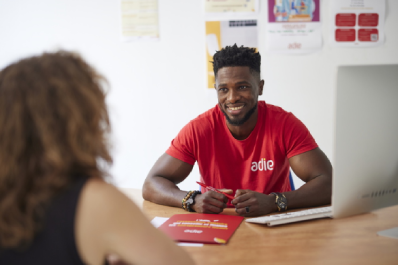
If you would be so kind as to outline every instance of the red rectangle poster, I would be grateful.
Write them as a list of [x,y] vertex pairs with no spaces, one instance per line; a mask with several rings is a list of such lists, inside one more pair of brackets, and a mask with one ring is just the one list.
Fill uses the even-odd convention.
[[239,226],[244,218],[240,216],[235,216],[219,214],[175,214],[159,227],[160,229],[176,241],[182,242],[216,244],[226,244],[232,235]]
[[359,29],[358,34],[358,40],[361,41],[377,41],[378,39],[379,34],[378,33],[378,29]]
[[355,34],[356,35],[355,29],[336,29],[335,36],[336,41],[341,42],[352,42],[356,40]]
[[367,13],[361,13],[359,16],[358,21],[358,25],[361,27],[377,27],[378,25],[379,18],[379,14]]
[[336,14],[336,16],[335,23],[337,27],[354,27],[356,23],[356,14],[354,13],[338,13],[340,14]]

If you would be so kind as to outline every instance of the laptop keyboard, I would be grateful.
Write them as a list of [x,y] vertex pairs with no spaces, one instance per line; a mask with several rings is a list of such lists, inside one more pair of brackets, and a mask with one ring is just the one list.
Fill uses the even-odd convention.
[[332,212],[331,205],[327,207],[314,208],[310,209],[291,212],[287,212],[287,213],[264,216],[253,218],[249,218],[245,219],[246,222],[253,223],[266,224],[269,226],[271,226],[283,224],[295,222],[315,219],[320,218],[332,217]]

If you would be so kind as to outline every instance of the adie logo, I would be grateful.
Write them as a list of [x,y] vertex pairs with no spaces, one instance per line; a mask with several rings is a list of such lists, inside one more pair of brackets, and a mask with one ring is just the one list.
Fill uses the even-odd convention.
[[264,158],[263,157],[260,161],[256,162],[252,162],[251,170],[254,171],[258,171],[256,170],[262,171],[273,170],[274,162],[272,160],[268,160],[268,161]]
[[301,45],[302,47],[301,43],[291,43],[288,45],[288,49],[301,49]]

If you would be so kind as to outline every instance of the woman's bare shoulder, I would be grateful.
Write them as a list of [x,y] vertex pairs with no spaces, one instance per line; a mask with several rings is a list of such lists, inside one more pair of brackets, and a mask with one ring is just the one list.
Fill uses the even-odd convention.
[[143,216],[138,207],[125,195],[113,185],[108,183],[101,179],[97,178],[90,178],[87,182],[82,191],[80,197],[75,221],[76,225],[75,232],[77,245],[79,253],[84,261],[90,264],[100,264],[96,261],[103,261],[107,252],[109,254],[109,245],[112,244],[113,235],[119,235],[124,232],[133,234],[135,232],[120,223],[124,220],[129,220],[133,226],[134,220],[133,216]]
[[[84,261],[89,264],[100,264],[106,256],[110,254],[115,255],[130,263],[139,264],[193,264],[192,260],[187,253],[177,246],[171,239],[151,225],[149,221],[131,199],[130,199],[117,188],[111,184],[99,179],[90,179],[82,192],[77,219],[77,234],[78,248]],[[152,255],[155,251],[158,255]]]

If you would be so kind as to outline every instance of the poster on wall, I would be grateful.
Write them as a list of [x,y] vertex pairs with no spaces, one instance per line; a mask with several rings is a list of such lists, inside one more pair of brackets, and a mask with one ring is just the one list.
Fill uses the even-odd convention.
[[258,33],[257,20],[228,20],[224,21],[206,21],[206,51],[207,73],[207,88],[214,89],[215,78],[212,63],[215,52],[226,46],[231,46],[235,44],[239,46],[251,47],[257,49],[258,45]]
[[384,43],[384,36],[385,4],[385,0],[335,0],[331,2],[331,26],[330,35],[331,45],[334,47],[371,47],[380,45]]
[[320,18],[320,0],[268,0],[268,22],[266,28],[266,42],[267,50],[272,53],[295,54],[301,54],[319,51],[322,47],[322,32]]
[[121,11],[122,41],[126,41],[159,40],[158,14],[158,0],[121,0]]
[[248,15],[254,14],[258,12],[259,8],[259,0],[203,0],[204,5],[205,13],[207,17],[231,17],[231,15],[235,16]]

